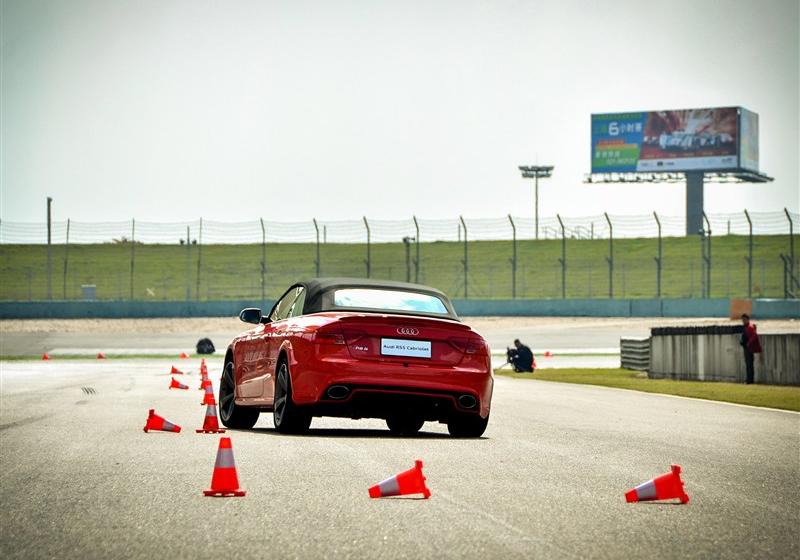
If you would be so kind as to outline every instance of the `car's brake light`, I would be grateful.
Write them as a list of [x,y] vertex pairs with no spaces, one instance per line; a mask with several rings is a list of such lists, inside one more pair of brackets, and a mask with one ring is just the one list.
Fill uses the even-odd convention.
[[336,328],[325,328],[323,327],[315,332],[313,340],[318,344],[323,344],[344,345],[346,344],[344,335]]
[[481,337],[472,336],[467,343],[465,350],[466,354],[484,356],[488,356],[488,347],[485,341]]
[[343,332],[345,341],[349,345],[356,343],[359,340],[367,336],[367,333],[359,330],[348,329],[344,329]]

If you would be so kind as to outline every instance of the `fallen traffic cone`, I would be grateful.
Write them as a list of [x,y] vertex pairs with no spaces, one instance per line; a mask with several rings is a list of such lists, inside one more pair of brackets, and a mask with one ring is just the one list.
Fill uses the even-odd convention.
[[245,496],[246,492],[240,489],[235,464],[230,437],[221,437],[211,482],[211,488],[202,492],[206,496],[228,497],[233,496],[238,497]]
[[44,352],[41,359],[44,360],[50,360],[50,358],[49,354],[45,353]]
[[106,359],[106,357],[103,352],[99,352],[97,355],[97,359]]
[[208,385],[205,386],[205,390],[203,402],[201,402],[201,405],[216,405],[212,383],[209,381]]
[[216,405],[208,405],[207,408],[202,429],[197,429],[196,433],[223,433],[227,430],[218,428],[219,427],[216,409]]
[[180,370],[173,365],[171,368],[170,374],[174,375],[175,374],[184,374],[184,372]]
[[544,353],[544,357],[548,357],[546,358],[552,357],[552,353],[549,351],[545,351]]
[[678,498],[682,504],[689,503],[689,497],[684,490],[684,484],[680,477],[681,469],[680,465],[671,465],[671,472],[664,474],[639,485],[625,494],[626,501],[630,503],[642,501],[664,500]]
[[369,494],[370,498],[376,498],[411,494],[422,493],[425,499],[429,498],[431,494],[425,483],[426,478],[423,475],[422,470],[423,464],[421,460],[416,460],[413,468],[386,479],[378,484],[369,488]]
[[181,431],[181,427],[174,424],[155,414],[154,409],[150,409],[146,424],[143,429],[146,433],[150,430],[171,432],[178,433]]
[[171,378],[171,382],[169,388],[170,389],[181,389],[188,390],[189,388],[188,386],[183,384],[179,382],[173,378]]
[[179,356],[179,358],[184,359],[191,357],[187,354],[188,353],[182,352],[181,353]]

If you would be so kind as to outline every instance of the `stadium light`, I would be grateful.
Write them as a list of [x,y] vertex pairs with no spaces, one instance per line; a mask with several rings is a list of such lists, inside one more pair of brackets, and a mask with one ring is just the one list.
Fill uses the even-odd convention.
[[536,166],[518,166],[523,178],[533,178],[535,182],[535,239],[539,239],[539,205],[538,182],[539,178],[547,178],[551,177],[554,166]]

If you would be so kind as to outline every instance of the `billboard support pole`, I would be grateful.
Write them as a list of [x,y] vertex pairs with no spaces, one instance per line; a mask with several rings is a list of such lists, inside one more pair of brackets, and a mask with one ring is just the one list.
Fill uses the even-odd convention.
[[704,177],[703,171],[691,171],[685,173],[686,181],[686,235],[689,236],[695,235],[703,229],[703,219]]
[[459,216],[460,222],[463,227],[464,235],[464,257],[462,261],[463,265],[464,277],[464,299],[468,299],[468,256],[467,233],[467,227],[465,222],[463,216]]
[[512,299],[516,299],[516,281],[517,259],[517,247],[516,228],[513,220],[511,215],[509,213],[508,217],[512,230],[512,258],[510,259],[512,267]]
[[561,257],[559,261],[561,265],[561,283],[562,299],[566,299],[566,248],[565,227],[563,222],[559,214],[557,214],[557,218],[560,225],[561,231],[562,240],[561,249]]
[[752,271],[753,259],[752,261],[753,253],[753,225],[749,213],[745,208],[744,213],[748,223],[748,255],[745,259],[748,265],[748,299],[752,299]]
[[609,226],[609,255],[606,260],[608,264],[608,279],[609,299],[613,299],[613,271],[614,267],[613,244],[613,226],[607,213],[603,213]]

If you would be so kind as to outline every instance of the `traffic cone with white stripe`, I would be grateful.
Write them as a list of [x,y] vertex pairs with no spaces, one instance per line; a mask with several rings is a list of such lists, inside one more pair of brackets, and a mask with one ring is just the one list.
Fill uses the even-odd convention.
[[205,388],[204,398],[200,405],[216,405],[214,394],[213,385],[209,379],[209,381]]
[[369,488],[369,494],[370,498],[376,498],[412,494],[422,493],[425,499],[429,498],[431,494],[425,483],[426,477],[424,477],[422,472],[423,464],[421,460],[416,460],[413,468],[386,479],[378,484]]
[[211,488],[202,492],[205,496],[228,497],[232,496],[237,497],[245,496],[246,492],[239,488],[239,483],[233,453],[231,441],[230,437],[221,437],[211,482]]
[[143,429],[146,434],[149,430],[179,433],[181,431],[181,427],[172,423],[157,415],[155,413],[154,409],[150,409],[146,424]]
[[169,386],[169,389],[180,389],[187,390],[189,389],[188,385],[185,385],[179,382],[174,378],[171,378],[171,382]]
[[641,484],[640,484],[625,494],[626,501],[630,503],[642,501],[648,501],[674,499],[679,499],[681,504],[689,503],[689,496],[685,493],[684,484],[680,477],[681,469],[680,465],[671,465],[671,472],[662,475]]
[[225,433],[226,429],[220,429],[219,427],[216,409],[216,406],[212,405],[207,405],[207,409],[205,414],[203,428],[195,430],[198,433]]

